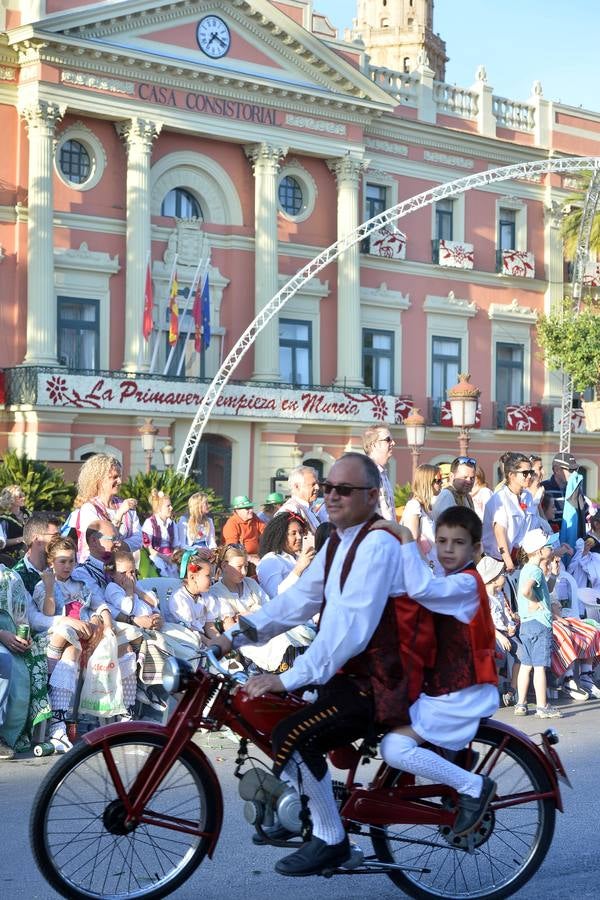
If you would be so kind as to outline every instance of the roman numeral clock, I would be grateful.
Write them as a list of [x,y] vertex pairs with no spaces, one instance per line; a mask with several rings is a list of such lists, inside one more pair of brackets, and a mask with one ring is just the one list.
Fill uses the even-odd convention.
[[228,26],[220,17],[213,15],[209,15],[204,17],[198,22],[196,35],[198,44],[201,50],[208,56],[215,59],[224,57],[228,53],[231,43],[231,35]]

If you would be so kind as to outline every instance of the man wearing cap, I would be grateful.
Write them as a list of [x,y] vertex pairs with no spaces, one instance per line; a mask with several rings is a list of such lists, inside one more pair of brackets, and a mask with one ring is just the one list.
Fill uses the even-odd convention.
[[249,556],[258,556],[260,537],[266,526],[256,515],[253,510],[254,504],[246,495],[240,495],[233,498],[232,505],[232,514],[225,523],[222,532],[224,544],[242,544]]
[[[575,456],[569,452],[564,451],[556,453],[552,461],[552,476],[541,484],[547,494],[554,498],[555,515],[551,523],[553,530],[558,531],[561,526],[565,504],[565,496],[570,475],[578,471],[578,464]],[[576,515],[577,521],[576,532],[576,538],[585,538],[585,524],[587,505],[580,483],[574,495],[569,498],[571,503],[577,511]]]
[[284,502],[284,496],[279,492],[271,492],[266,498],[262,506],[262,511],[257,514],[257,516],[265,525],[269,523]]
[[474,458],[461,456],[454,459],[450,465],[449,484],[443,488],[435,501],[432,512],[433,518],[435,522],[443,511],[453,506],[466,506],[474,511],[474,506],[471,493],[475,480],[477,462]]

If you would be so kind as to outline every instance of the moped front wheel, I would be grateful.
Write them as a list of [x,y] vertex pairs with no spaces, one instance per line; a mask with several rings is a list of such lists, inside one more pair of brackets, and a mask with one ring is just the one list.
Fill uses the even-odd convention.
[[[547,773],[531,751],[514,737],[500,750],[503,735],[490,726],[481,726],[470,747],[479,755],[473,771],[487,774],[497,782],[497,794],[481,824],[468,841],[466,837],[457,837],[449,826],[402,824],[371,828],[371,839],[378,860],[403,866],[405,870],[388,873],[388,877],[408,895],[419,900],[461,900],[501,900],[512,895],[530,879],[542,863],[551,844],[555,825],[555,805],[553,799],[538,796],[553,790]],[[393,786],[400,773],[390,770],[389,787]]]
[[58,893],[72,900],[95,898],[106,900],[141,898],[149,900],[166,896],[187,880],[204,858],[218,821],[217,804],[209,776],[192,753],[184,749],[148,802],[142,816],[146,819],[131,827],[117,785],[120,780],[126,792],[130,791],[144,766],[164,746],[165,738],[159,735],[116,735],[102,745],[77,747],[57,761],[42,784],[35,799],[30,824],[30,838],[35,859],[42,874]]

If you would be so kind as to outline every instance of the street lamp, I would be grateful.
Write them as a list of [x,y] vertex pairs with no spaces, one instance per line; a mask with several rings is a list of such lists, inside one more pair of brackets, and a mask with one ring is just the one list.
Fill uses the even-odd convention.
[[413,479],[418,465],[419,458],[421,450],[424,445],[426,436],[426,420],[420,413],[420,409],[415,407],[410,414],[405,418],[404,423],[406,431],[406,440],[412,456],[412,473]]
[[461,456],[467,456],[470,439],[470,430],[475,424],[479,397],[481,392],[478,388],[470,383],[471,374],[459,374],[459,382],[447,391],[448,399],[450,403],[453,426],[459,428],[459,451]]
[[175,448],[169,441],[160,448],[161,453],[163,456],[164,464],[167,469],[171,469],[173,465],[174,461]]
[[155,427],[151,418],[147,418],[142,426],[138,427],[138,432],[141,436],[142,446],[145,458],[146,466],[146,473],[150,473],[152,464],[152,460],[155,446],[155,440],[159,429]]

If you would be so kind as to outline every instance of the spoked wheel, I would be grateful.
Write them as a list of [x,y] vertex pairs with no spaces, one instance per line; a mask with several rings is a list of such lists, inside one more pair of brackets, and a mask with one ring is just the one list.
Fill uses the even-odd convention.
[[[388,873],[390,879],[407,894],[420,900],[427,898],[485,898],[495,900],[510,896],[531,878],[543,861],[551,843],[555,824],[555,806],[552,799],[538,799],[533,795],[551,790],[548,775],[530,750],[514,739],[510,740],[502,752],[494,753],[504,736],[491,727],[482,726],[470,747],[480,755],[474,771],[490,775],[497,783],[497,794],[481,824],[472,837],[470,848],[465,838],[458,838],[448,826],[402,824],[371,828],[371,839],[378,859],[407,867],[410,871]],[[502,804],[520,795],[520,802],[510,806]]]
[[[34,803],[30,826],[31,843],[38,866],[46,880],[66,898],[112,898],[160,898],[172,892],[188,878],[204,857],[217,821],[216,806],[209,778],[191,753],[185,752],[179,757],[150,800],[144,812],[153,821],[134,825],[129,823],[111,773],[113,765],[127,791],[131,788],[145,763],[165,744],[162,736],[131,735],[112,738],[105,747],[84,746],[70,752],[54,765],[39,790]],[[177,826],[190,829],[196,833],[177,830]]]

